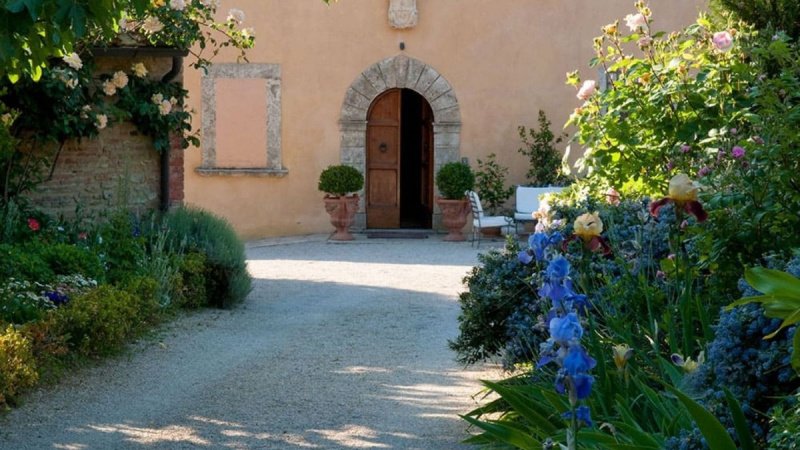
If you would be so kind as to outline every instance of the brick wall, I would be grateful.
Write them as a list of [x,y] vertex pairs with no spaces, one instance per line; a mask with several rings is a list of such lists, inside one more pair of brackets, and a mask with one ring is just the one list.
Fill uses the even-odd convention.
[[[39,185],[35,191],[26,195],[35,207],[55,216],[74,217],[78,207],[84,217],[95,217],[111,209],[122,207],[138,212],[145,212],[159,207],[161,187],[161,155],[153,148],[151,137],[140,134],[132,123],[122,122],[101,130],[97,138],[70,141],[66,143],[58,158],[51,179]],[[104,57],[96,59],[98,74],[123,70],[129,73],[133,62],[145,62],[152,78],[160,78],[171,69],[171,57]],[[169,206],[181,205],[184,197],[183,155],[178,136],[173,136],[169,162]]]

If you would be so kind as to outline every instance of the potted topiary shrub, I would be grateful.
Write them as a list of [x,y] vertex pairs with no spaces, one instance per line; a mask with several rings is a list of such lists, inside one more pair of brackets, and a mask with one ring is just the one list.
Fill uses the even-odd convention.
[[442,213],[442,223],[449,233],[444,237],[444,241],[462,241],[466,239],[461,230],[466,225],[467,217],[470,212],[470,206],[465,194],[466,191],[473,189],[475,181],[474,175],[470,167],[466,164],[458,162],[451,162],[443,165],[436,176],[436,184],[441,195],[436,201]]
[[330,216],[331,224],[335,227],[335,231],[329,239],[339,241],[354,240],[348,228],[353,224],[355,215],[359,206],[359,197],[357,193],[363,188],[364,182],[363,175],[354,167],[343,165],[332,165],[323,170],[319,177],[318,189],[325,193],[324,201],[326,210]]

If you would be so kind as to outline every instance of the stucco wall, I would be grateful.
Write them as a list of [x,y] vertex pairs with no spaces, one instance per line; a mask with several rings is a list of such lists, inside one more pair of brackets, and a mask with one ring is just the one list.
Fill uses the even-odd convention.
[[[340,114],[347,89],[369,66],[400,53],[434,67],[451,85],[461,110],[460,153],[474,165],[476,159],[495,151],[499,163],[512,168],[509,183],[522,183],[528,163],[519,153],[518,125],[535,126],[538,109],[544,109],[557,132],[578,103],[574,89],[564,84],[566,72],[579,68],[585,78],[596,78],[596,71],[587,66],[592,54],[592,40],[604,25],[633,12],[633,0],[418,0],[419,25],[409,30],[392,30],[387,19],[388,1],[342,0],[328,7],[316,0],[233,0],[225,5],[242,9],[247,15],[244,26],[256,28],[257,46],[247,54],[250,62],[280,65],[281,145],[282,166],[289,172],[282,176],[200,176],[193,171],[202,164],[201,149],[188,149],[186,155],[186,201],[227,217],[242,236],[251,237],[326,232],[332,230],[316,187],[318,175],[326,166],[340,162]],[[247,114],[237,114],[235,120],[219,116],[216,128],[217,136],[223,132],[228,161],[237,159],[229,153],[241,149],[243,159],[253,160],[252,142],[262,142],[247,135],[254,129],[264,129],[263,117],[254,114],[250,124]],[[690,24],[706,2],[699,0],[663,0],[651,3],[657,30],[670,30]],[[232,98],[246,102],[264,98],[262,93],[253,94],[253,82],[221,82],[217,95],[224,94],[226,109],[236,105]],[[191,95],[189,107],[201,112],[201,81],[199,72],[187,69],[184,82]],[[233,53],[222,53],[217,62],[234,62]],[[199,115],[194,122],[197,127],[201,122]]]

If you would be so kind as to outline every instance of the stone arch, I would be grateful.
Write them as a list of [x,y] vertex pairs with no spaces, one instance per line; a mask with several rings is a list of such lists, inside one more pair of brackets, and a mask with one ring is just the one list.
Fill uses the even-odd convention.
[[[362,72],[347,89],[340,113],[340,155],[341,163],[355,167],[364,174],[366,161],[366,143],[367,115],[371,104],[379,95],[389,89],[398,88],[407,88],[419,93],[432,107],[434,118],[434,167],[437,172],[443,163],[460,160],[460,141],[461,121],[460,106],[451,84],[437,71],[423,62],[403,55],[396,55],[374,64]],[[355,226],[362,229],[367,227],[362,194],[362,203],[359,208]],[[434,213],[434,227],[438,227],[440,214]]]

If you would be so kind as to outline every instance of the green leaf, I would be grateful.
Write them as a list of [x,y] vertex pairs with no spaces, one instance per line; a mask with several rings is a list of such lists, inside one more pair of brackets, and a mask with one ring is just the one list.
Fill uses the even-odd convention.
[[798,306],[800,306],[800,280],[785,272],[761,267],[755,267],[745,271],[745,279],[753,288],[766,295],[770,295],[778,297],[784,297],[798,302]]
[[[559,430],[557,426],[551,422],[550,418],[538,411],[534,408],[535,402],[527,396],[523,395],[516,391],[514,386],[505,386],[484,380],[483,384],[495,391],[524,419],[533,426],[539,427],[546,434],[552,434]],[[536,386],[527,386],[531,388]]]
[[734,425],[739,438],[740,444],[742,450],[755,450],[755,444],[746,419],[739,403],[727,387],[723,387],[723,390],[734,421]]
[[485,431],[490,435],[501,441],[523,450],[541,450],[542,444],[520,430],[501,422],[486,422],[477,420],[467,416],[460,416],[465,420],[475,426]]
[[710,450],[736,450],[736,445],[724,427],[715,416],[714,416],[702,406],[690,398],[673,386],[665,385],[666,389],[673,393],[687,409],[697,425],[709,446]]
[[800,333],[797,332],[797,329],[795,329],[793,339],[793,346],[791,360],[791,364],[793,368],[794,368],[796,372],[800,373]]

